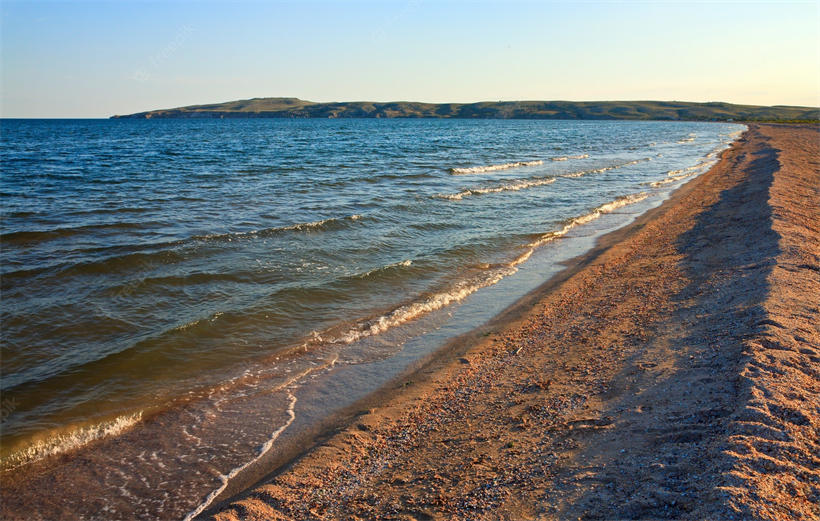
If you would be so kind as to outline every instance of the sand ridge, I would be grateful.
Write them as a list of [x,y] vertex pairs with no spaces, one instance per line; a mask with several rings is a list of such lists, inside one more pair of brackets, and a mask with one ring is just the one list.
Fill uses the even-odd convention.
[[215,520],[256,519],[809,519],[820,517],[820,444],[818,295],[820,291],[819,137],[816,127],[751,126],[710,171],[685,185],[667,203],[610,237],[540,296],[522,317],[486,328],[484,337],[408,378],[385,404],[363,413],[350,425],[253,489],[205,515]]

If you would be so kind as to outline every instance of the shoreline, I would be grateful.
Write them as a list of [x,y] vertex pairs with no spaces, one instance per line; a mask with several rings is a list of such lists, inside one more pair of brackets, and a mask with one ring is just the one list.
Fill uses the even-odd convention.
[[[230,380],[240,377],[237,373],[213,368],[211,364],[180,364],[173,361],[177,357],[170,357],[174,367],[180,367],[180,373],[174,372],[173,378],[156,378],[156,385],[152,385],[155,371],[145,370],[151,357],[143,353],[158,351],[157,347],[176,342],[182,344],[180,350],[196,352],[200,344],[205,351],[211,344],[217,348],[230,342],[220,338],[220,330],[230,328],[233,322],[241,323],[261,320],[262,313],[236,313],[236,317],[225,318],[225,311],[232,309],[228,306],[221,309],[211,308],[203,315],[183,316],[169,324],[162,323],[159,327],[149,324],[137,328],[140,334],[149,336],[132,338],[131,331],[124,335],[123,345],[124,349],[102,359],[79,365],[72,377],[63,379],[46,377],[18,389],[27,396],[38,397],[36,401],[27,399],[5,423],[5,433],[0,462],[4,469],[47,456],[66,452],[66,447],[76,447],[74,438],[99,439],[99,436],[86,436],[90,431],[108,431],[108,425],[118,424],[141,413],[143,420],[166,410],[169,401],[182,397],[181,402],[197,393],[206,393]],[[272,360],[278,363],[280,358],[289,358],[291,353],[304,351],[306,345],[311,349],[333,343],[348,344],[351,340],[380,335],[387,330],[411,329],[416,314],[433,315],[437,312],[446,314],[449,303],[465,300],[464,295],[496,284],[502,277],[508,278],[507,266],[515,268],[538,248],[555,237],[561,235],[578,222],[587,222],[607,213],[618,214],[623,212],[619,208],[622,202],[632,205],[633,201],[622,201],[632,196],[632,186],[625,190],[610,190],[610,196],[593,203],[605,203],[593,209],[594,204],[584,205],[582,212],[555,212],[546,228],[536,221],[534,225],[520,227],[526,232],[521,235],[527,241],[517,245],[508,240],[493,256],[489,263],[472,266],[469,262],[462,267],[458,262],[453,263],[455,269],[442,270],[441,281],[421,287],[412,287],[398,299],[393,299],[391,287],[384,291],[385,285],[367,288],[360,292],[358,300],[366,301],[372,295],[382,295],[386,298],[372,298],[374,304],[361,307],[348,313],[317,313],[312,310],[305,314],[294,314],[298,320],[293,320],[299,327],[290,327],[299,334],[274,336],[248,334],[241,337],[241,342],[252,346],[258,335],[264,350],[250,349],[251,354],[247,357],[226,356],[219,351],[219,357],[238,367],[247,363],[264,367],[271,365]],[[467,190],[455,194],[456,187],[440,190],[437,183],[431,183],[431,204],[450,206],[450,201],[440,202],[437,198],[449,199],[451,195],[481,195],[499,192],[516,191],[557,181],[559,187],[556,192],[559,196],[563,191],[562,183],[575,183],[571,178],[598,175],[645,161],[658,160],[653,156],[627,161],[602,159],[592,166],[605,165],[601,168],[578,167],[562,169],[560,175],[536,175],[537,181],[523,183],[516,179],[509,183],[504,180],[492,181],[489,189]],[[345,291],[350,280],[357,281],[359,277],[369,282],[371,278],[381,283],[389,278],[380,276],[387,273],[393,274],[393,266],[398,264],[397,273],[412,273],[403,276],[402,281],[415,277],[421,279],[427,275],[431,265],[435,268],[440,263],[436,253],[420,255],[413,259],[402,257],[388,259],[384,262],[374,263],[375,269],[368,265],[360,272],[355,270],[344,277]],[[128,275],[120,278],[112,277],[112,292],[134,293],[138,295],[151,293],[141,286],[148,285],[160,295],[164,295],[167,291],[165,280],[155,277],[144,278]],[[63,405],[74,401],[49,400],[67,385],[75,385],[80,388],[89,383],[114,387],[112,394],[105,392],[105,400],[90,399],[79,401],[78,405]],[[669,186],[680,185],[679,175],[641,184],[633,188],[643,192],[652,192],[649,198],[658,200],[655,193],[669,194]],[[474,327],[498,312],[529,289],[537,286],[550,275],[536,279],[525,289],[516,292],[511,298],[496,306],[479,320],[474,321]],[[295,225],[268,228],[264,227],[250,232],[239,231],[235,234],[215,234],[220,243],[235,240],[237,235],[244,240],[249,234],[253,238],[257,232],[285,229]],[[314,224],[321,224],[326,221],[356,221],[360,215],[355,214],[348,216],[295,224],[300,233],[305,229],[309,236]],[[705,156],[698,151],[697,156],[710,158],[732,138],[732,134],[714,135],[714,144],[719,145]],[[101,342],[89,341],[87,348],[93,354],[98,347],[110,348],[106,340]],[[670,173],[691,163],[687,161],[678,165],[668,164],[662,168]],[[631,152],[639,147],[625,148],[622,155],[627,158],[637,157]],[[30,376],[28,372],[21,371],[18,379],[7,383],[21,382]],[[166,285],[190,284],[184,280],[175,278]],[[672,144],[678,136],[668,140],[661,140],[660,146]],[[185,240],[196,244],[200,237],[196,235]],[[133,387],[127,383],[131,376],[138,376]],[[537,216],[546,212],[533,204]],[[699,164],[684,169],[687,176]],[[117,310],[120,316],[127,316],[130,310]],[[102,377],[103,383],[97,382],[97,376],[110,373],[114,374]],[[155,394],[164,396],[162,400],[157,401],[152,398]],[[394,345],[404,340],[397,333]],[[447,339],[436,339],[436,345],[442,345]],[[138,272],[143,269],[138,261],[134,270]],[[636,169],[650,169],[653,165],[647,164]],[[709,134],[717,134],[721,131],[706,129]],[[130,252],[122,257],[132,260]],[[658,144],[653,142],[646,145],[651,148]],[[456,258],[447,250],[445,256]],[[518,254],[520,250],[523,254],[516,257],[507,255]],[[33,338],[34,345],[39,346],[37,338]],[[188,365],[200,370],[187,370]],[[107,324],[102,323],[99,327],[102,331]],[[538,233],[540,229],[547,230],[546,234]],[[554,215],[564,220],[553,220]],[[263,322],[263,327],[256,327],[261,331],[265,331]],[[462,250],[456,249],[457,254],[461,255]],[[704,146],[704,152],[712,147]],[[466,279],[474,276],[474,282]],[[137,323],[138,316],[131,318]],[[593,208],[589,213],[585,213],[588,208]],[[144,380],[148,385],[139,385]],[[36,414],[28,411],[35,408]],[[463,327],[458,333],[467,330]],[[662,175],[660,167],[657,174]],[[460,211],[453,205],[455,212]],[[463,248],[469,253],[470,248]],[[455,178],[444,176],[449,180]],[[623,213],[633,213],[627,210]],[[134,308],[140,307],[135,303]]]
[[[210,421],[209,404],[220,407],[233,392],[233,388],[201,400],[195,396],[156,414],[143,414],[142,421],[116,436],[107,436],[107,426],[100,437],[71,450],[33,462],[27,468],[2,475],[7,484],[2,499],[4,515],[14,517],[30,511],[32,504],[44,519],[59,516],[93,519],[101,504],[114,519],[133,515],[172,519],[181,518],[219,491],[220,499],[245,489],[310,445],[316,436],[347,422],[335,422],[333,413],[378,389],[406,368],[419,365],[418,361],[456,335],[474,329],[560,270],[560,262],[592,247],[598,236],[632,221],[650,207],[660,204],[680,183],[665,186],[646,202],[637,202],[633,210],[620,211],[622,196],[578,217],[564,220],[565,228],[551,235],[561,235],[569,228],[612,211],[613,216],[593,220],[597,224],[579,227],[568,242],[557,241],[551,246],[542,246],[520,270],[520,276],[510,277],[489,289],[489,300],[471,299],[452,313],[457,317],[482,317],[458,327],[431,333],[435,342],[414,342],[394,356],[361,364],[334,364],[338,354],[333,349],[312,351],[300,364],[288,364],[270,378],[274,392],[289,387],[278,394],[254,393],[248,400],[228,402],[226,422]],[[701,149],[712,158],[733,134],[723,134],[714,143]],[[271,435],[282,424],[288,428],[276,440],[276,449],[264,452]],[[289,389],[298,397],[297,418],[291,424]],[[260,388],[252,374],[247,382],[241,380],[237,386]],[[234,419],[236,427],[226,436],[218,429]],[[530,251],[514,259],[516,264],[529,257]],[[304,380],[294,384],[293,374]],[[167,484],[179,482],[182,489]],[[350,414],[362,412],[354,406]]]
[[[337,409],[327,418],[317,423],[287,442],[261,466],[271,469],[255,480],[241,474],[221,488],[221,492],[209,500],[209,505],[191,519],[202,519],[218,511],[236,499],[247,494],[273,477],[285,472],[303,457],[351,426],[355,419],[376,409],[397,406],[402,408],[417,398],[410,386],[419,387],[435,384],[443,374],[448,374],[449,366],[461,364],[462,357],[468,350],[482,350],[488,342],[487,337],[514,328],[528,317],[537,304],[611,248],[637,232],[658,213],[663,213],[669,203],[684,193],[692,181],[706,172],[686,181],[668,194],[659,204],[644,211],[626,224],[599,235],[585,252],[554,263],[563,268],[482,324],[447,340],[432,351],[415,359],[377,388],[351,404]],[[255,462],[247,467],[255,470]]]
[[[634,247],[650,238],[668,246],[687,231],[678,225],[677,235],[660,227],[684,216],[692,221],[723,202],[709,199],[708,188],[730,190],[727,178],[751,146],[764,147],[761,132],[778,132],[777,128],[752,125],[709,171],[680,186],[663,204],[644,213],[629,225],[601,237],[591,251],[567,263],[568,267],[479,329],[455,339],[381,391],[339,414],[338,428],[322,436],[297,456],[247,490],[212,506],[205,514],[215,519],[300,518],[304,516],[326,519],[357,515],[405,518],[434,518],[472,516],[531,518],[557,519],[586,503],[560,487],[560,475],[575,485],[573,494],[596,486],[579,486],[577,467],[589,437],[622,430],[620,423],[639,421],[624,412],[604,416],[605,408],[635,397],[630,370],[659,379],[662,372],[686,373],[685,359],[672,367],[664,357],[652,362],[628,360],[657,357],[661,347],[651,350],[645,344],[654,337],[673,345],[681,334],[661,315],[693,312],[677,302],[669,302],[669,289],[682,296],[688,290],[681,277],[692,287],[704,284],[698,271],[658,264],[659,257],[682,265],[702,252],[676,251],[673,244],[663,252],[666,257],[648,256]],[[704,507],[674,492],[653,490],[649,500],[626,502],[622,515],[660,515],[653,501],[688,517],[765,509],[753,499],[736,502],[713,499]],[[637,289],[635,273],[630,287],[618,286],[619,292],[602,292],[595,286],[619,283],[594,277],[607,269],[623,268],[626,258],[643,262],[652,282]],[[722,470],[724,446],[699,447],[711,423],[729,426],[733,410],[699,426],[689,440],[665,442],[693,444]],[[500,487],[510,468],[538,470],[527,484],[511,481]],[[576,317],[562,312],[559,303],[591,313],[582,324],[595,331],[585,331]],[[735,368],[744,351],[734,346],[724,365]],[[495,423],[495,429],[487,432],[470,423],[470,416]],[[720,487],[712,483],[708,491],[725,490],[729,498],[745,497],[724,483]],[[783,133],[805,134],[817,131],[812,127],[786,127]],[[464,496],[464,491],[503,490],[505,494]],[[604,305],[600,298],[609,295],[625,296],[624,302]],[[553,450],[534,459],[532,450],[548,444]],[[491,474],[493,487],[469,487],[466,483],[486,482]],[[604,339],[615,348],[590,349]],[[602,320],[601,313],[620,316],[619,321]],[[562,350],[549,343],[560,339],[565,345]],[[598,301],[578,299],[578,295],[596,296]],[[612,516],[616,511],[598,510],[599,515]],[[545,369],[539,376],[531,369],[540,365]],[[655,461],[662,471],[671,465]],[[704,298],[701,308],[715,305]],[[805,505],[790,513],[807,512]],[[690,360],[704,356],[693,351]],[[431,446],[432,438],[446,438]],[[726,412],[730,406],[711,408]],[[570,403],[580,395],[583,403]],[[557,399],[570,404],[550,404]]]

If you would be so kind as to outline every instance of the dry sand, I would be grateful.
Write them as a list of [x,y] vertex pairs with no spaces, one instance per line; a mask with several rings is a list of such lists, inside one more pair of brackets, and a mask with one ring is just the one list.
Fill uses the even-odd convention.
[[208,513],[215,520],[336,519],[817,519],[820,515],[820,207],[820,135],[815,127],[752,126],[713,169],[684,186],[666,203],[627,228],[609,235],[587,256],[524,303],[528,311],[517,318],[511,311],[479,341],[457,345],[414,375],[382,405],[369,411],[254,489]]

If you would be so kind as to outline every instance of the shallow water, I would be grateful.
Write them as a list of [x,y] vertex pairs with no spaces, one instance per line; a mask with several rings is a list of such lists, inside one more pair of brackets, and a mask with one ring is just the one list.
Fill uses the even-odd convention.
[[[112,517],[134,515],[175,516],[200,509],[228,482],[252,471],[248,462],[274,458],[278,448],[321,421],[332,410],[354,402],[450,337],[482,323],[558,269],[556,262],[589,247],[595,234],[624,224],[691,176],[702,172],[743,126],[709,123],[457,120],[150,120],[14,121],[2,121],[2,229],[0,254],[2,293],[3,466],[24,474],[26,463],[105,438],[93,461],[109,474],[97,484]],[[163,495],[161,483],[181,480],[187,484]]]

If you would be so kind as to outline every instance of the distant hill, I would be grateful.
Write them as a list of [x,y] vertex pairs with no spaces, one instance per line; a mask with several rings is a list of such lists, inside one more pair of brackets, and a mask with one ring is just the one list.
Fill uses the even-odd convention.
[[458,103],[382,102],[341,102],[319,103],[293,98],[256,98],[247,100],[156,110],[111,118],[356,118],[451,118],[474,119],[562,119],[629,120],[748,121],[820,121],[820,108],[810,107],[737,105],[719,102],[700,103],[669,101],[607,101],[599,102],[533,101]]

